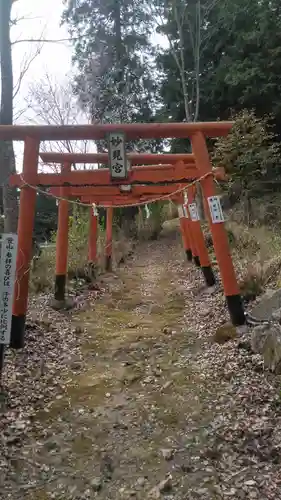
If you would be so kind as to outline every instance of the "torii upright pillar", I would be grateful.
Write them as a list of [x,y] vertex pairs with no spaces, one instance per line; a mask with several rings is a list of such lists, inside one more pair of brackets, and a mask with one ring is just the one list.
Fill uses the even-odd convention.
[[98,228],[98,218],[97,209],[94,203],[90,209],[89,218],[89,231],[88,254],[88,262],[89,270],[91,277],[94,277],[96,265],[97,265],[97,250]]
[[[17,269],[17,276],[15,284],[12,319],[10,348],[20,349],[24,347],[24,337],[26,314],[28,298],[28,291],[30,264],[32,256],[32,239],[34,222],[36,198],[36,190],[26,185],[21,186],[20,201],[20,207],[18,223],[18,245],[16,269]],[[29,175],[36,175],[38,166],[39,148],[40,141],[36,139],[27,137],[25,140],[23,164],[23,179],[28,182]]]
[[185,218],[184,209],[182,204],[181,204],[179,205],[178,206],[178,212],[181,231],[183,244],[187,260],[192,262],[192,253],[191,248],[190,239],[187,226],[185,223]]
[[[61,302],[65,301],[65,293],[67,273],[68,253],[69,214],[69,202],[65,199],[59,199],[58,218],[57,239],[56,244],[56,264],[55,287],[55,293],[54,295],[55,301]],[[62,172],[70,172],[71,168],[71,164],[66,163],[62,165]],[[65,198],[65,188],[61,186],[60,191],[61,198]]]
[[205,203],[206,211],[210,225],[215,253],[219,267],[228,309],[233,325],[237,326],[245,324],[245,315],[233,264],[230,252],[228,238],[225,229],[223,221],[213,222],[209,206],[209,199],[216,195],[214,183],[212,175],[212,169],[205,138],[203,133],[199,131],[191,135],[192,150],[195,155],[195,159],[200,175],[205,177],[201,179],[201,184]]
[[106,271],[111,271],[112,269],[112,241],[113,219],[113,208],[109,206],[106,210],[106,236],[105,263],[105,267]]

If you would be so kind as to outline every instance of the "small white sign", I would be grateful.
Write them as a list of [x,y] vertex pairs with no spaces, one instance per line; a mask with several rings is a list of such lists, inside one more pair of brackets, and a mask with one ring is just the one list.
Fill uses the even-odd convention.
[[213,197],[208,197],[208,202],[211,218],[213,223],[223,223],[225,219],[224,218],[219,196],[211,196]]
[[125,137],[123,133],[110,133],[108,139],[109,161],[110,171],[112,179],[123,179],[127,178],[128,171],[126,154],[125,143]]
[[145,208],[146,215],[146,219],[150,219],[149,218],[151,214],[150,210],[148,205],[145,205],[144,209]]
[[17,235],[15,234],[3,233],[1,241],[1,251],[0,274],[0,344],[9,345],[10,343],[11,331],[12,309],[13,297],[15,281],[17,245]]
[[183,208],[182,205],[178,205],[178,214],[179,218],[183,218],[184,216]]
[[200,220],[199,213],[198,211],[196,202],[193,202],[188,205],[190,216],[191,221],[198,221]]
[[93,215],[97,217],[98,216],[98,212],[96,204],[94,204],[92,205]]

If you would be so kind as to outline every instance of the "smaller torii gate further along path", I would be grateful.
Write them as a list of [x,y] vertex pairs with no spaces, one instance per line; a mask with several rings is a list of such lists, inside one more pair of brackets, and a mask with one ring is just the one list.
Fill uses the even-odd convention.
[[[122,185],[110,179],[110,173],[108,169],[97,169],[91,172],[91,179],[88,175],[71,175],[71,183],[78,182],[83,178],[89,185],[55,188],[51,188],[50,192],[57,197],[69,197],[78,198],[84,203],[108,206],[107,217],[106,269],[110,270],[112,259],[112,232],[109,228],[111,224],[110,206],[138,205],[155,201],[159,197],[165,199],[173,197],[175,201],[180,208],[183,187],[199,178],[192,154],[154,154],[130,153],[129,157],[131,164],[147,164],[141,167],[132,167],[127,178]],[[202,230],[199,221],[189,222],[180,216],[180,221],[183,243],[188,261],[194,259],[195,264],[201,268],[207,286],[214,286],[215,278],[211,265]],[[67,221],[65,220],[66,200],[61,200],[59,204],[59,227],[57,241],[57,263],[55,283],[55,299],[63,301],[65,294],[66,272],[67,258],[60,255],[68,250],[63,248],[67,245]],[[71,171],[70,163],[75,164],[80,163],[87,164],[99,162],[109,163],[109,155],[105,153],[91,154],[61,153],[52,152],[39,154],[44,162],[61,164],[62,173]],[[217,168],[212,170],[216,180],[225,180],[224,168]],[[56,182],[54,176],[48,176],[48,182]],[[90,225],[90,229],[98,226],[94,220]],[[97,236],[93,235],[88,240],[93,243]],[[61,183],[66,180],[65,176],[59,179]],[[94,255],[96,251],[89,250],[89,254]],[[166,165],[165,162],[172,160],[170,165]],[[186,184],[175,184],[179,181]],[[60,207],[61,202],[64,208]],[[155,164],[160,161],[160,165]],[[191,248],[193,242],[193,252]],[[151,159],[151,165],[148,164]]]
[[[232,122],[211,122],[203,123],[188,123],[113,124],[103,125],[51,126],[0,126],[0,140],[20,140],[25,142],[24,151],[23,170],[19,184],[21,188],[18,234],[17,278],[15,287],[11,335],[11,347],[19,348],[23,346],[25,322],[28,294],[29,271],[32,249],[32,237],[36,196],[36,188],[43,180],[41,176],[46,174],[38,174],[38,162],[40,141],[65,140],[96,140],[105,139],[108,134],[126,134],[126,140],[160,138],[190,138],[192,148],[206,206],[206,211],[209,221],[212,234],[214,247],[219,267],[225,295],[231,319],[234,325],[244,324],[245,316],[229,248],[228,240],[222,217],[218,216],[218,202],[216,196],[212,170],[206,143],[206,137],[215,137],[227,135],[233,124]],[[52,185],[61,186],[58,182]],[[121,180],[119,184],[125,184]],[[71,182],[71,178],[67,179]]]
[[[92,194],[91,202],[100,204],[106,201],[112,205],[112,199],[121,194],[125,203],[126,194],[120,189],[130,188],[126,195],[135,195],[135,200],[131,204],[138,205],[141,197],[149,195],[169,197],[179,188],[176,182],[189,183],[199,178],[194,162],[194,156],[189,154],[181,155],[174,155],[172,165],[166,165],[165,161],[170,160],[173,155],[169,154],[158,155],[142,154],[131,154],[130,158],[133,163],[139,164],[147,162],[151,158],[152,162],[164,162],[160,165],[156,165],[132,167],[127,178],[123,181],[123,185],[111,179],[109,169],[105,168],[86,171],[71,172],[70,162],[77,163],[81,162],[86,163],[101,161],[108,162],[108,155],[102,154],[92,154],[42,153],[40,158],[54,163],[58,161],[62,164],[61,175],[55,174],[38,174],[37,181],[45,186],[59,185],[64,187],[67,183],[73,187],[51,188],[50,192],[58,197],[67,196],[79,197]],[[64,296],[66,277],[65,269],[67,264],[64,248],[67,244],[66,240],[67,228],[65,220],[67,216],[66,202],[61,201],[59,212],[59,219],[58,242],[55,295],[56,298]],[[201,246],[194,252],[194,261],[200,268],[200,250],[201,248],[202,263],[201,268],[207,285],[211,286],[215,284],[215,279],[204,243],[200,223],[196,233],[200,234]],[[181,224],[183,240],[187,256],[190,260],[191,252],[188,241],[192,238],[187,236],[188,229],[191,234],[193,224],[185,225]],[[219,180],[223,180],[225,176],[222,168],[213,169],[214,176]],[[106,247],[108,268],[110,266],[112,245],[108,243]],[[14,175],[11,181],[20,187],[21,175]],[[184,164],[182,160],[186,160],[191,163]],[[175,159],[180,160],[175,165]],[[89,202],[84,199],[84,204]]]

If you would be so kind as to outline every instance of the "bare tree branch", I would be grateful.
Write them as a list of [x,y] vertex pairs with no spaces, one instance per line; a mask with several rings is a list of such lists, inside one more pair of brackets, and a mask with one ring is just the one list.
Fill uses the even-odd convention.
[[24,60],[21,66],[20,73],[18,80],[13,90],[13,99],[15,99],[15,98],[20,90],[20,89],[23,79],[29,70],[31,65],[36,58],[41,52],[43,47],[43,42],[41,45],[37,47],[35,53],[29,57]]
[[[83,37],[79,37],[81,38],[72,38],[52,39],[44,39],[44,43],[55,43],[53,44],[60,43],[64,43],[68,42],[71,43],[75,41],[77,41]],[[15,45],[21,43],[38,43],[42,42],[42,39],[30,38],[32,39],[19,39],[12,42],[12,45]]]
[[20,22],[25,21],[32,21],[40,19],[40,17],[39,16],[33,17],[24,15],[24,16],[19,17],[11,18],[10,22],[10,26],[12,27],[17,26]]
[[[182,91],[184,101],[185,117],[186,121],[196,121],[199,115],[200,101],[200,62],[202,53],[208,42],[211,35],[207,32],[207,35],[203,36],[206,30],[206,19],[219,0],[211,0],[202,4],[201,0],[196,0],[193,3],[188,0],[172,0],[172,6],[170,0],[154,4],[151,9],[151,14],[154,18],[155,22],[169,42],[170,51],[174,59],[179,72]],[[187,69],[186,64],[186,53],[188,50],[185,33],[189,34],[191,56],[193,61],[193,71]],[[168,30],[162,29],[167,27],[167,20],[171,15],[176,27],[177,33],[174,41]]]
[[[88,116],[79,109],[76,98],[73,94],[72,89],[72,83],[70,78],[67,79],[66,83],[60,84],[51,78],[49,74],[45,74],[41,81],[30,86],[29,94],[26,100],[27,104],[32,111],[33,116],[28,119],[28,122],[40,124],[73,125],[81,123],[89,122]],[[84,153],[88,151],[88,141],[73,141],[68,140],[64,141],[50,142],[46,141],[41,143],[41,150],[46,152],[50,150],[60,152],[67,152],[71,153],[80,152]]]

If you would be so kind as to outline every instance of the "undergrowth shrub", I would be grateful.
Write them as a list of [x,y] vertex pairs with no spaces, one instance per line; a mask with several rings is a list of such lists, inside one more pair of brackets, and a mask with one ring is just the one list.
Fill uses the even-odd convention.
[[[84,280],[89,281],[94,277],[92,273],[97,274],[104,270],[105,256],[105,231],[104,226],[99,225],[98,234],[98,261],[96,269],[89,269],[88,262],[89,212],[82,207],[75,207],[69,219],[68,252],[68,280]],[[39,293],[52,289],[54,284],[56,253],[56,234],[54,233],[48,246],[42,248],[42,252],[35,266],[31,265],[31,275],[30,286],[32,292]],[[129,254],[132,248],[132,241],[125,237],[121,229],[115,225],[113,228],[113,263],[117,264]]]
[[230,221],[226,223],[226,229],[228,234],[228,238],[231,248],[239,254],[243,256],[243,253],[245,256],[245,251],[250,255],[255,255],[260,249],[260,243],[253,233],[249,231],[249,228],[245,225],[240,224]]
[[227,230],[233,234],[233,239],[231,245],[231,251],[237,273],[241,295],[248,301],[254,300],[259,295],[264,292],[266,286],[275,284],[279,281],[281,266],[281,258],[279,250],[281,241],[279,234],[272,231],[265,227],[253,228],[249,228],[245,225],[239,224],[232,221],[226,224]]
[[[209,249],[213,248],[213,241],[211,233],[208,227],[205,226],[203,229],[204,236],[206,247]],[[226,228],[229,244],[232,247],[236,245],[236,237],[234,233],[231,229],[227,228]]]
[[42,293],[47,291],[52,288],[54,283],[55,269],[55,246],[52,242],[52,246],[44,247],[40,256],[35,265],[31,264],[30,277],[30,288],[31,292],[36,293]]
[[[263,226],[250,228],[246,225],[232,221],[227,221],[225,225],[228,236],[229,244],[237,275],[241,294],[247,301],[253,300],[263,292],[267,286],[281,286],[281,257],[280,252],[281,238],[279,232]],[[211,234],[208,226],[203,224],[206,245],[212,254],[214,250]]]
[[68,259],[68,274],[70,278],[75,276],[79,277],[79,271],[85,267],[87,263],[88,247],[89,221],[89,214],[87,209],[87,211],[81,207],[75,207],[73,211],[73,215],[69,217],[69,236]]
[[270,116],[265,116],[261,118],[256,117],[254,111],[244,110],[237,114],[233,114],[234,125],[230,132],[226,137],[222,137],[217,140],[212,155],[212,161],[215,166],[224,166],[231,179],[226,187],[229,199],[233,204],[239,201],[242,206],[243,223],[251,224],[255,221],[254,206],[253,199],[258,199],[260,204],[260,197],[269,192],[272,193],[278,189],[278,182],[281,178],[280,159],[280,145],[275,134],[272,129]]
[[264,261],[253,258],[252,262],[248,262],[243,270],[239,285],[242,296],[248,301],[253,300],[258,296],[263,293],[268,285],[280,285],[281,256],[276,255],[269,259]]
[[263,266],[259,263],[254,263],[249,265],[245,273],[245,274],[239,282],[239,286],[241,295],[246,301],[252,301],[264,291],[264,285]]

